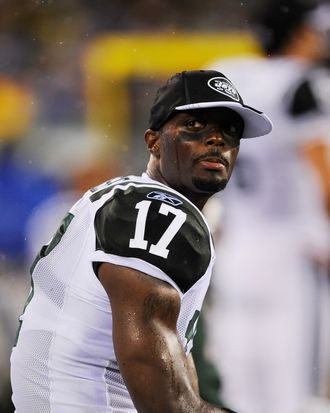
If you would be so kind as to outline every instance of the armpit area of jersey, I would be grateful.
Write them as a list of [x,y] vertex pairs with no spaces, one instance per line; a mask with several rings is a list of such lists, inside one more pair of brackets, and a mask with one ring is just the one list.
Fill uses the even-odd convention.
[[186,200],[169,192],[148,186],[133,185],[114,189],[113,196],[104,203],[97,212],[95,217],[96,249],[106,253],[122,257],[135,258],[148,263],[160,269],[176,283],[182,292],[186,291],[199,279],[204,275],[210,262],[211,252],[209,231],[202,217],[195,207]]
[[294,117],[297,117],[302,115],[306,115],[307,113],[320,111],[320,109],[310,83],[307,79],[301,82],[301,83],[294,92],[292,96],[290,104],[288,109],[290,114]]

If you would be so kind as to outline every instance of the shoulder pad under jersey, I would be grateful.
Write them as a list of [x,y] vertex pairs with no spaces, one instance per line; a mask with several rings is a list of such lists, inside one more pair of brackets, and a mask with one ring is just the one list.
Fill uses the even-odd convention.
[[161,187],[132,183],[125,186],[116,186],[112,195],[97,212],[95,217],[96,249],[123,257],[134,257],[145,261],[159,268],[171,278],[183,292],[187,291],[195,282],[203,276],[207,269],[211,258],[211,237],[207,226],[200,212],[188,201],[177,193]]

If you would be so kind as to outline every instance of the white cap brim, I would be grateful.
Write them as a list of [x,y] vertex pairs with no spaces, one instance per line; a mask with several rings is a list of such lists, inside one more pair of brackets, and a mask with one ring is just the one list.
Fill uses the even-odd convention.
[[265,114],[247,106],[242,106],[239,102],[221,101],[203,102],[188,104],[180,106],[175,107],[175,110],[181,111],[188,110],[218,107],[230,108],[236,112],[241,116],[244,121],[244,129],[242,138],[247,139],[256,137],[263,136],[271,132],[273,126],[271,121],[266,114]]

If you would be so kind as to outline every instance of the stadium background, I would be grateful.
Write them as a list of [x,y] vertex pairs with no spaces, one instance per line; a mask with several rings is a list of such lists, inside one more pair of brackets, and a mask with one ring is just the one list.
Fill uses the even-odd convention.
[[[41,176],[50,177],[56,184],[54,195],[62,194],[61,203],[70,202],[78,194],[103,179],[123,173],[141,172],[146,160],[146,154],[142,139],[148,116],[147,110],[157,88],[169,74],[185,69],[201,68],[215,58],[249,53],[260,54],[257,42],[250,34],[251,18],[258,9],[267,5],[267,1],[255,0],[206,0],[202,2],[195,0],[93,0],[0,0],[0,163],[5,155],[1,148],[9,142],[16,162],[26,171],[32,170]],[[24,222],[24,246],[0,251],[0,413],[8,413],[13,410],[8,400],[8,359],[24,297],[29,287],[28,268],[40,240],[52,233],[55,218],[61,211],[53,211],[53,221],[45,217],[40,234],[37,229],[35,211],[40,205],[36,203]],[[1,238],[12,236],[0,227]],[[15,192],[14,186],[2,192]],[[0,203],[7,203],[4,197]]]

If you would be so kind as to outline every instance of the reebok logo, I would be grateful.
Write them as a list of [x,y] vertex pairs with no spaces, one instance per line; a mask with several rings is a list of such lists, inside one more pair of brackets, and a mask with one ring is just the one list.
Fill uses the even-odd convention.
[[208,86],[212,89],[218,92],[227,96],[236,101],[240,101],[239,96],[237,91],[233,85],[226,79],[222,77],[214,77],[216,78],[211,78],[208,82]]
[[164,192],[152,191],[154,192],[150,192],[147,196],[148,199],[157,200],[168,203],[169,204],[173,206],[177,206],[183,203],[183,202],[175,197],[168,194],[162,193]]

